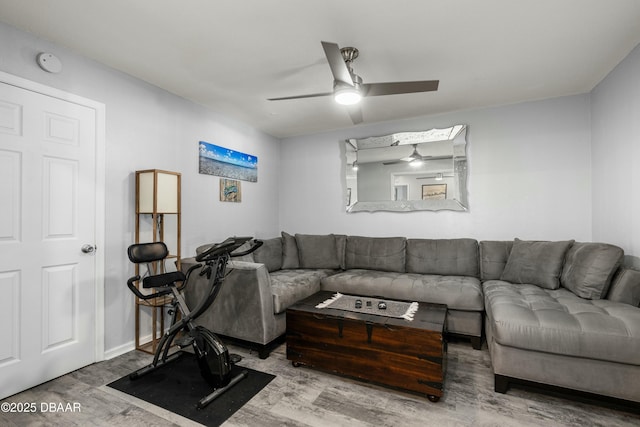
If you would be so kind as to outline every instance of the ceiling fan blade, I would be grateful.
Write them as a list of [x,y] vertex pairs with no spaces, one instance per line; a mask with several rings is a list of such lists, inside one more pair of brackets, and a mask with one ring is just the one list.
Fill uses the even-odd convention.
[[451,155],[442,155],[438,156],[423,156],[422,159],[424,161],[436,160],[453,159],[453,156]]
[[332,96],[334,92],[329,92],[325,93],[322,93],[312,94],[293,96],[274,98],[270,98],[266,100],[270,101],[289,100],[294,99],[311,98],[315,97]]
[[[430,161],[447,159],[451,159],[454,157],[450,155],[443,155],[441,156],[423,156],[421,160],[424,161]],[[383,165],[390,165],[397,164],[405,162],[411,162],[417,159],[413,157],[405,157],[398,160],[386,162],[383,162]]]
[[363,122],[363,114],[361,109],[359,105],[354,105],[350,106],[346,106],[347,109],[353,123],[354,124],[358,124]]
[[437,91],[439,84],[439,80],[430,80],[428,81],[419,81],[397,82],[378,83],[364,84],[362,85],[365,96],[375,96],[399,94],[434,91]]
[[348,68],[344,60],[340,49],[336,43],[327,42],[321,41],[322,45],[330,67],[335,80],[346,84],[350,86],[355,86]]
[[[427,176],[419,177],[415,178],[418,180],[425,179],[436,179],[437,181],[437,175],[430,175],[432,176]],[[450,174],[447,175],[443,174],[442,177],[443,178],[452,178],[455,176]]]

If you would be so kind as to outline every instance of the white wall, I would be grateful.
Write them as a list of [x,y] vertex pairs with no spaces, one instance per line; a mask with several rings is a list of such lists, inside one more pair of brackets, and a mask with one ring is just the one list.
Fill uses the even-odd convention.
[[[638,46],[594,89],[591,96],[592,106],[593,197],[593,236],[595,240],[616,244],[623,248],[627,254],[640,255],[640,46]],[[626,259],[639,267],[638,259]]]
[[[469,237],[479,239],[562,239],[591,240],[591,167],[589,94],[585,94],[534,102],[354,127],[337,131],[284,139],[281,148],[281,164],[280,226],[283,230],[294,233],[341,233],[353,235],[440,238]],[[363,212],[346,214],[342,205],[343,183],[341,177],[344,165],[340,156],[339,140],[450,126],[455,124],[468,124],[469,186],[470,212],[453,212],[449,211],[396,213],[382,212],[371,213]],[[366,118],[366,101],[363,112]]]
[[[130,345],[134,335],[133,297],[126,285],[126,279],[134,274],[125,250],[134,241],[134,170],[157,168],[182,172],[183,256],[189,256],[201,244],[222,239],[232,234],[268,237],[279,233],[277,205],[280,162],[279,141],[244,124],[236,122],[132,77],[116,71],[0,22],[0,70],[18,76],[104,103],[106,108],[106,248],[97,248],[106,253],[105,314],[105,348],[107,352]],[[219,177],[198,175],[198,143],[199,139],[258,156],[259,179],[257,183],[242,182],[243,201],[239,204],[219,202]],[[48,74],[38,68],[35,61],[36,55],[43,51],[52,52],[62,60],[64,70],[59,74]]]

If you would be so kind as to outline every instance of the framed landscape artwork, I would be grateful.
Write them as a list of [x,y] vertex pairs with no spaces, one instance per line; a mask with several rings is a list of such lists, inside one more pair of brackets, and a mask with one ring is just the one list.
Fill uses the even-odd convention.
[[422,200],[445,200],[447,193],[447,184],[430,184],[426,185],[422,185]]
[[199,173],[218,176],[238,180],[257,182],[258,174],[257,164],[259,159],[255,156],[229,149],[202,141],[199,141]]

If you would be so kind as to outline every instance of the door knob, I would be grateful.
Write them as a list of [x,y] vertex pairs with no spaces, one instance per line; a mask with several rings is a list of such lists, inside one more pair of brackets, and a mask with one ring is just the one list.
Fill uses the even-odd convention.
[[88,244],[84,244],[81,249],[83,253],[85,253],[89,254],[95,252],[96,248],[96,246]]

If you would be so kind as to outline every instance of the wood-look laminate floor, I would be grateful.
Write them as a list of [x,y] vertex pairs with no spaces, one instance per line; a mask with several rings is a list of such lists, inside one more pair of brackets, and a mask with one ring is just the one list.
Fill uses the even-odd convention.
[[[468,342],[450,343],[444,397],[436,404],[422,397],[351,380],[303,367],[295,368],[286,360],[284,344],[275,350],[267,360],[260,360],[255,353],[231,346],[232,351],[245,357],[240,365],[277,375],[272,382],[226,422],[225,426],[461,426],[640,426],[640,415],[632,411],[618,410],[548,395],[543,392],[532,392],[522,388],[511,388],[507,394],[495,394],[488,350],[474,351]],[[0,426],[189,426],[198,424],[109,388],[106,384],[149,362],[151,356],[133,351],[119,357],[92,365],[3,400],[10,403],[37,403],[37,413],[0,413]],[[80,412],[40,412],[41,403],[65,404],[79,404]]]

